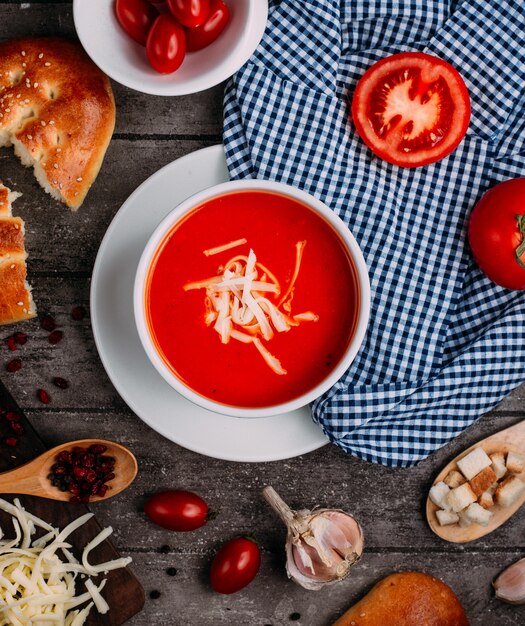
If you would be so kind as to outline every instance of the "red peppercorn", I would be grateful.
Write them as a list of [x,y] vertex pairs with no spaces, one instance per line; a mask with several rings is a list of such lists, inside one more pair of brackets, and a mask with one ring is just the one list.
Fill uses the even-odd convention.
[[70,386],[69,385],[68,381],[63,378],[59,377],[55,377],[54,379],[53,377],[53,384],[57,387],[61,389],[66,389]]
[[7,437],[3,439],[4,444],[10,447],[15,447],[18,443],[18,439],[15,437]]
[[71,312],[71,316],[73,320],[78,321],[82,320],[85,316],[86,315],[86,311],[84,307],[82,306],[77,306],[73,308]]
[[108,488],[108,486],[104,484],[102,485],[101,485],[97,493],[98,496],[103,497],[106,495]]
[[55,345],[59,343],[62,340],[63,336],[63,332],[59,330],[54,330],[54,331],[50,333],[48,339],[50,344]]
[[49,332],[53,331],[56,327],[56,323],[54,318],[50,315],[46,315],[41,318],[40,323],[41,327],[45,330]]
[[13,432],[18,435],[22,435],[24,433],[24,429],[20,422],[15,421],[11,421],[10,423],[10,427]]
[[106,446],[102,444],[94,444],[89,447],[89,452],[93,453],[94,454],[102,454],[107,451],[107,446]]
[[14,373],[18,371],[22,368],[22,363],[21,359],[17,358],[15,358],[8,362],[6,366],[6,370],[11,373]]
[[13,338],[14,336],[14,341],[19,345],[24,345],[27,341],[27,336],[25,333],[21,332],[15,332]]
[[10,411],[6,413],[5,417],[8,421],[13,422],[17,422],[21,420],[21,415],[15,412],[11,411]]
[[81,502],[81,498],[77,495],[72,495],[69,500],[72,503],[76,504]]
[[15,351],[17,348],[14,336],[11,336],[6,339],[6,343],[8,347],[9,351]]
[[42,403],[46,405],[50,403],[51,399],[48,393],[43,389],[38,389],[37,391],[37,395],[39,399]]

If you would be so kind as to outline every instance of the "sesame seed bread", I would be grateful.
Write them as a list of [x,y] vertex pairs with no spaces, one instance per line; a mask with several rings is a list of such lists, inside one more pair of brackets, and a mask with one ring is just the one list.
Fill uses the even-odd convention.
[[36,317],[36,311],[29,286],[26,280],[26,261],[27,256],[24,245],[24,221],[18,217],[12,217],[11,210],[11,202],[15,200],[18,195],[0,184],[0,325],[13,323]]
[[115,104],[109,80],[95,65],[76,42],[58,38],[26,38],[0,43],[0,146],[14,146],[15,152],[25,166],[33,166],[37,180],[47,192],[73,209],[80,206],[98,173],[113,131],[115,122]]
[[335,622],[332,626],[469,626],[468,619],[457,597],[445,583],[427,574],[418,572],[402,572],[388,576],[376,584],[368,594]]

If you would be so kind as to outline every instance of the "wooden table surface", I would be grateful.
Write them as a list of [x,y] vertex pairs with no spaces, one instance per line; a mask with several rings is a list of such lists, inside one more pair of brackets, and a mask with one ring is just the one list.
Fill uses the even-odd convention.
[[[132,488],[108,502],[92,506],[101,524],[115,527],[115,541],[124,555],[133,556],[133,568],[146,589],[147,600],[143,612],[128,623],[133,626],[304,625],[328,625],[380,578],[394,571],[416,569],[440,577],[457,592],[474,626],[516,626],[525,624],[525,607],[515,607],[496,601],[490,584],[499,571],[525,554],[525,511],[518,512],[503,528],[478,541],[463,546],[444,543],[432,534],[424,519],[424,502],[433,477],[442,465],[473,442],[525,418],[524,385],[452,443],[413,469],[394,471],[347,456],[331,444],[305,456],[277,462],[252,464],[220,461],[185,450],[151,430],[127,407],[110,382],[98,357],[88,316],[81,323],[70,320],[73,305],[89,306],[90,277],[97,250],[110,221],[129,194],[156,170],[180,156],[221,141],[223,85],[188,97],[164,98],[140,94],[114,83],[118,122],[101,171],[80,211],[74,214],[44,193],[29,170],[22,167],[9,148],[0,150],[0,181],[24,195],[15,203],[15,212],[25,219],[30,278],[40,313],[53,313],[64,332],[64,341],[52,347],[35,319],[18,327],[31,337],[20,351],[24,369],[11,375],[3,369],[11,354],[0,346],[1,377],[49,447],[73,439],[92,437],[114,438],[130,446],[138,456],[140,471]],[[287,580],[284,569],[284,529],[261,498],[261,489],[271,483],[293,507],[327,506],[351,511],[363,525],[366,541],[365,556],[346,581],[318,592],[306,591]],[[197,533],[174,534],[148,524],[141,510],[147,494],[162,488],[183,488],[199,492],[220,515]],[[256,531],[263,553],[261,572],[252,584],[232,597],[212,593],[208,580],[209,563],[218,546],[235,535]],[[0,0],[0,40],[32,35],[75,35],[70,2]],[[49,406],[40,405],[35,393],[38,387],[48,387],[53,397]],[[50,380],[57,375],[72,381],[69,390],[53,389]],[[157,600],[148,598],[153,589],[162,592]],[[8,337],[13,328],[3,328],[0,338]],[[170,566],[178,570],[174,577],[165,572]]]

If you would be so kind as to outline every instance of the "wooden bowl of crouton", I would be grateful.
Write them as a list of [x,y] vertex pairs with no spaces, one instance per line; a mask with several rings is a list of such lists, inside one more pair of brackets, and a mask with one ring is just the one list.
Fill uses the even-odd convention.
[[433,532],[446,541],[461,543],[469,542],[489,534],[509,519],[525,502],[525,420],[479,442],[467,449],[446,466],[437,476],[429,493],[426,509],[428,522]]

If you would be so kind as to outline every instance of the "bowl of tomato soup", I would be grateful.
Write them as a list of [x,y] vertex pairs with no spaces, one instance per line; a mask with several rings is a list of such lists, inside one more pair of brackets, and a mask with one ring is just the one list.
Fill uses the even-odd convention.
[[370,289],[366,265],[358,244],[342,220],[323,203],[306,193],[287,185],[268,181],[246,180],[221,184],[196,194],[176,207],[159,225],[148,242],[139,263],[134,287],[134,311],[140,339],[153,366],[174,389],[203,408],[232,416],[255,417],[275,415],[305,406],[330,388],[350,366],[362,342],[369,317]]

